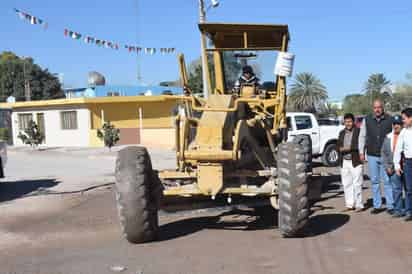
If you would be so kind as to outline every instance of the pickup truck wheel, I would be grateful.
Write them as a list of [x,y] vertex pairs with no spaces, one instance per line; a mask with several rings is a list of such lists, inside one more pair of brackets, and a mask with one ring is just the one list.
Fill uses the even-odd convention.
[[132,243],[141,243],[154,240],[157,236],[158,226],[158,211],[161,186],[160,181],[152,169],[151,159],[145,147],[128,147],[119,151],[116,162],[115,179],[116,177],[115,189],[116,199],[121,228],[127,240]]
[[291,143],[284,143],[279,146],[278,154],[278,174],[279,186],[278,184],[279,206],[278,219],[279,229],[283,237],[291,237],[298,236],[304,226],[307,222],[309,215],[308,190],[308,177],[305,171],[305,165],[304,154],[300,145]]
[[304,155],[304,159],[306,167],[305,171],[309,173],[310,172],[312,172],[312,141],[309,135],[298,135],[293,139],[292,143],[297,144],[301,146],[303,155]]
[[330,167],[334,167],[338,166],[339,162],[339,153],[338,153],[336,144],[332,143],[332,144],[327,145],[322,156],[322,163],[326,166]]

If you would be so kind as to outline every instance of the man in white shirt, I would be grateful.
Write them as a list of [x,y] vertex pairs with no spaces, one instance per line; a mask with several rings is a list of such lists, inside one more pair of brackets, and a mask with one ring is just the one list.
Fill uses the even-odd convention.
[[387,135],[384,141],[381,151],[382,160],[391,183],[392,183],[393,193],[394,208],[394,212],[392,216],[399,218],[404,216],[403,193],[403,176],[398,176],[395,171],[393,162],[394,156],[394,151],[396,147],[401,130],[402,132],[402,127],[403,123],[401,115],[393,115],[393,128],[392,132]]
[[[407,108],[402,111],[402,119],[404,124],[404,128],[399,135],[397,144],[395,149],[394,156],[394,163],[396,172],[398,176],[405,175],[405,184],[406,188],[405,203],[406,216],[405,221],[412,221],[412,108]],[[402,152],[404,156],[404,163],[402,168],[401,164]]]

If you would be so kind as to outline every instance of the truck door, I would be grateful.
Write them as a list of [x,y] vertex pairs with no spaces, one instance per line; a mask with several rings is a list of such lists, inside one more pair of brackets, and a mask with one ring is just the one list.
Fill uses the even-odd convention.
[[312,152],[314,155],[319,154],[320,150],[320,142],[319,129],[317,125],[317,122],[313,120],[315,118],[311,115],[299,114],[301,115],[298,115],[294,116],[295,127],[296,127],[292,134],[297,135],[301,134],[305,134],[310,136],[312,141]]

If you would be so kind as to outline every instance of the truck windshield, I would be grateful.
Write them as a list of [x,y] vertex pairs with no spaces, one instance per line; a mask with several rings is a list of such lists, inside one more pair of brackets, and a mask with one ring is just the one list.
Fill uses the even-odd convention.
[[311,117],[309,116],[295,116],[295,121],[297,130],[308,129],[312,128],[312,124]]

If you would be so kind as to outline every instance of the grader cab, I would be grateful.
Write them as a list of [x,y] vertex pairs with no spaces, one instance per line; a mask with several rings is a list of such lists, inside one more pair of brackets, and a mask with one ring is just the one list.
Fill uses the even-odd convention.
[[205,49],[205,53],[213,59],[213,68],[206,67],[209,94],[203,98],[199,97],[192,93],[188,83],[184,57],[180,54],[179,59],[181,80],[186,92],[181,98],[181,109],[175,120],[176,136],[176,168],[172,170],[163,170],[155,172],[152,168],[150,156],[144,147],[127,147],[119,152],[116,164],[116,197],[121,226],[126,237],[130,242],[137,243],[155,240],[158,229],[158,210],[162,198],[167,196],[186,197],[208,196],[213,199],[218,196],[227,196],[229,202],[236,195],[258,197],[268,200],[273,207],[278,210],[278,223],[281,234],[286,237],[296,236],[305,224],[309,214],[307,193],[308,187],[307,183],[311,172],[311,145],[309,136],[296,136],[291,143],[287,142],[286,107],[286,76],[283,71],[274,76],[273,86],[266,87],[255,84],[241,85],[238,91],[227,85],[225,70],[225,57],[229,54],[243,58],[255,56],[258,51],[278,52],[278,56],[287,52],[290,38],[287,25],[251,25],[206,23],[199,25],[201,33],[210,40],[211,47]]

